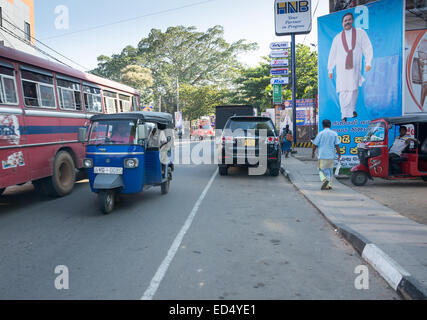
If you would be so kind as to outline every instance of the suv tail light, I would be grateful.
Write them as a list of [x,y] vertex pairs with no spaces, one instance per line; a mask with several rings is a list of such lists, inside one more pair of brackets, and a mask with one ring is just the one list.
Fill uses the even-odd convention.
[[234,143],[234,138],[231,136],[223,136],[222,139],[222,143]]
[[278,144],[279,142],[279,138],[277,137],[267,137],[266,142],[266,144]]

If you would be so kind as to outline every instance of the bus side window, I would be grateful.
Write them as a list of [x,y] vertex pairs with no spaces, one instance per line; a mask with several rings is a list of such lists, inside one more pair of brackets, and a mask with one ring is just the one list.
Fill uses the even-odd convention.
[[16,85],[14,71],[15,70],[0,66],[0,103],[5,104],[9,104],[14,105],[18,104]]
[[53,82],[53,76],[51,76],[30,71],[21,70],[22,82],[24,97],[24,102],[26,106],[37,107],[56,108],[55,93]]
[[59,98],[60,108],[68,110],[82,110],[80,85],[77,80],[75,82],[63,79],[62,80],[58,75],[57,80],[57,85]]
[[133,107],[132,105],[132,110],[135,111],[139,111],[139,108],[137,96],[133,96],[132,99]]
[[87,111],[90,112],[102,113],[102,104],[101,89],[90,86],[83,86],[84,97],[84,101],[85,105]]

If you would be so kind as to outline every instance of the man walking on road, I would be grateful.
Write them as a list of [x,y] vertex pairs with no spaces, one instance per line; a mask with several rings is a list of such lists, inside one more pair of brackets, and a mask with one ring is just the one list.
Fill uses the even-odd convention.
[[313,158],[318,147],[319,151],[318,157],[319,161],[318,165],[320,178],[323,183],[321,189],[322,190],[330,190],[332,186],[333,169],[335,160],[335,150],[338,154],[338,159],[341,160],[341,154],[339,146],[340,142],[338,134],[334,131],[330,129],[331,127],[331,120],[323,120],[322,124],[324,129],[324,130],[319,133],[313,142],[314,148],[313,146],[312,157]]

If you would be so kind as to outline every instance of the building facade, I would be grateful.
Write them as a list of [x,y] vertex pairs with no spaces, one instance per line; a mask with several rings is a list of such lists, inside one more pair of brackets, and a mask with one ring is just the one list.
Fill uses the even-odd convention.
[[32,54],[36,53],[32,46],[35,45],[35,29],[34,6],[34,0],[0,0],[0,45],[2,45],[26,52]]

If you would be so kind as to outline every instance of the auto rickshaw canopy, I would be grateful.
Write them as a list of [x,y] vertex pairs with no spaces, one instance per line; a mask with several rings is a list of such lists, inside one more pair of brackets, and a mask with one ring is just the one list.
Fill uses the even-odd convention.
[[173,119],[171,114],[167,113],[160,112],[140,111],[134,112],[110,114],[95,115],[91,117],[91,121],[116,120],[140,120],[146,122],[155,123],[159,125],[159,129],[163,130],[166,129],[173,129]]
[[[390,124],[396,125],[407,124],[423,123],[427,123],[427,115],[425,114],[422,114],[418,115],[409,115],[397,117],[391,117],[381,118],[386,121]],[[382,120],[380,119],[375,119],[378,120]]]

